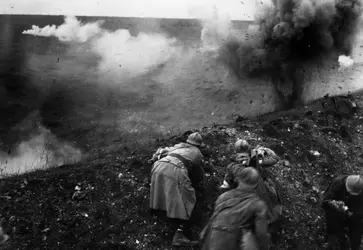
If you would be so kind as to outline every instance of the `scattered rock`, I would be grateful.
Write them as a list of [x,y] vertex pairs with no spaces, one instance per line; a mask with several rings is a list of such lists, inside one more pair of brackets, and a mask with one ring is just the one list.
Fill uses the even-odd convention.
[[72,195],[72,199],[75,200],[79,200],[83,199],[86,195],[86,194],[79,191],[77,191]]
[[312,155],[316,156],[320,156],[320,153],[318,151],[312,150],[310,151],[309,151]]
[[316,186],[313,186],[312,189],[314,192],[319,193],[320,193],[319,187],[318,189]]
[[290,167],[291,166],[289,161],[288,160],[284,160],[283,162],[283,166],[288,167]]
[[316,198],[314,197],[310,197],[310,199],[313,203],[317,203],[318,202]]

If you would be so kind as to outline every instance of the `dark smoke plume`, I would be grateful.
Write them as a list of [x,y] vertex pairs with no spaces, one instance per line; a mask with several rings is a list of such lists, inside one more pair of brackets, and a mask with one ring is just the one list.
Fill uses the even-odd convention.
[[[228,63],[240,77],[267,77],[271,79],[278,92],[284,99],[286,107],[291,107],[294,100],[301,99],[302,91],[309,75],[309,69],[315,66],[324,66],[328,62],[337,62],[339,55],[351,56],[362,11],[362,0],[347,0],[343,1],[331,0],[272,0],[273,4],[259,12],[252,29],[248,31],[244,38],[231,39],[223,46],[221,55],[228,59]],[[227,51],[229,56],[225,57]]]

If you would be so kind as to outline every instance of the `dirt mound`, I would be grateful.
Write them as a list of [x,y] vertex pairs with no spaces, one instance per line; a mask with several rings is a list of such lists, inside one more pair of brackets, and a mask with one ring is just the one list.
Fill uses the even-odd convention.
[[[1,200],[0,206],[4,230],[12,237],[4,249],[33,249],[44,248],[85,249],[89,248],[108,249],[170,249],[173,232],[165,221],[149,214],[148,203],[150,176],[150,166],[147,161],[157,147],[170,145],[184,140],[191,131],[167,139],[155,141],[137,150],[121,145],[100,149],[93,153],[94,159],[79,164],[25,174],[4,179],[0,182]],[[319,196],[332,178],[341,173],[359,172],[359,165],[362,161],[361,150],[363,140],[362,127],[363,113],[360,109],[353,120],[349,120],[348,129],[351,138],[342,138],[337,128],[325,126],[325,116],[320,110],[320,103],[314,103],[306,107],[289,111],[269,114],[252,119],[240,119],[234,124],[206,127],[199,130],[208,146],[204,153],[211,166],[208,170],[202,187],[198,190],[199,212],[197,226],[193,229],[196,237],[212,213],[214,202],[220,193],[217,188],[221,183],[226,167],[233,152],[233,144],[237,138],[246,138],[253,146],[262,145],[272,148],[283,159],[270,172],[282,197],[284,206],[282,230],[279,241],[273,249],[322,249],[324,230],[323,212],[319,203]],[[363,95],[358,95],[355,100],[361,105]]]

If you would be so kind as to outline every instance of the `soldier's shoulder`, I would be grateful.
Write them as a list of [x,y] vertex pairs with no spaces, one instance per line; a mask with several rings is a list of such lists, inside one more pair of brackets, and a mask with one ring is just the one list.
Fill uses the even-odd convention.
[[267,209],[267,205],[266,202],[260,199],[256,199],[253,202],[255,208],[257,208],[255,209],[259,211],[263,210],[263,211]]
[[344,180],[349,176],[347,175],[338,175],[338,176],[334,178],[333,182],[340,182]]
[[236,193],[236,189],[232,189],[232,190],[227,191],[223,193],[217,198],[216,202],[217,204],[225,201],[232,197],[234,197]]

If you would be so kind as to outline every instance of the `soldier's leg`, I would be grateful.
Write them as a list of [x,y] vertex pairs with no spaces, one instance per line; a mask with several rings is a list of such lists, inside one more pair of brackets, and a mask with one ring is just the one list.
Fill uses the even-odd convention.
[[326,213],[326,232],[328,249],[333,249],[337,242],[339,243],[341,249],[350,249],[347,247],[349,247],[346,235],[345,228],[345,223],[336,219],[335,214],[331,213]]
[[249,231],[250,232],[244,232],[242,237],[241,248],[242,249],[254,250],[258,250],[259,249],[259,245],[257,241],[256,237],[253,233]]
[[194,246],[198,244],[198,241],[193,241],[188,238],[186,234],[190,231],[190,222],[186,220],[176,219],[170,219],[170,221],[172,225],[172,227],[175,232],[172,243],[173,246]]
[[359,250],[360,248],[363,231],[362,224],[355,223],[351,225],[349,225],[349,229],[348,236],[350,241],[351,249],[352,250]]
[[193,231],[193,228],[195,228],[195,226],[199,225],[202,223],[203,215],[202,203],[199,201],[197,201],[192,212],[190,217],[189,220],[187,220],[183,221],[183,226],[185,235],[190,239],[193,240],[195,240],[199,238],[199,234],[200,232]]

